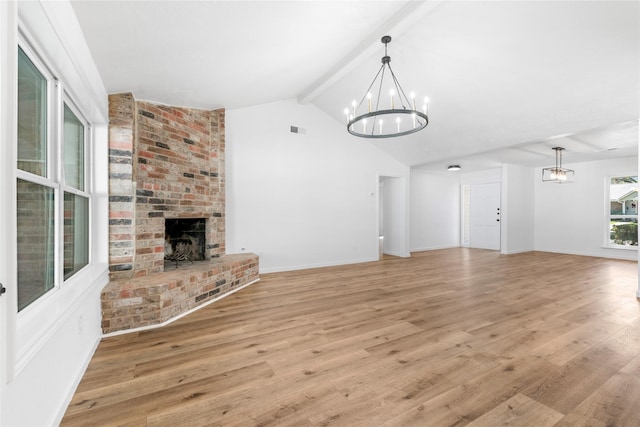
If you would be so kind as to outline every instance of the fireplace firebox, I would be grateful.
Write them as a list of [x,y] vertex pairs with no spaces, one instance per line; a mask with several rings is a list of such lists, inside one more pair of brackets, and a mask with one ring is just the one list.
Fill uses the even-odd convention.
[[176,268],[180,262],[189,261],[187,262],[201,261],[206,259],[205,251],[206,245],[206,218],[177,218],[175,219],[165,218],[165,231],[164,258],[166,262],[174,262]]

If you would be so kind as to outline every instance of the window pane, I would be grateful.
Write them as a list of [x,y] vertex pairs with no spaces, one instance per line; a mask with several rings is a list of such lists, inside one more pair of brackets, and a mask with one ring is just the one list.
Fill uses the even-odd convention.
[[64,280],[70,277],[86,265],[88,264],[89,250],[88,244],[89,238],[89,230],[88,199],[84,197],[65,192],[64,197]]
[[18,56],[18,141],[18,168],[25,171],[42,176],[46,176],[47,172],[46,162],[47,158],[47,81],[21,49],[19,49]]
[[610,215],[638,215],[638,210],[637,206],[638,200],[638,191],[637,176],[628,176],[624,177],[612,177],[610,185]]
[[629,246],[638,246],[638,236],[637,219],[623,218],[612,218],[610,221],[610,244]]
[[64,109],[64,162],[65,184],[80,190],[84,190],[84,126],[72,111],[65,104]]
[[41,185],[18,179],[17,184],[17,252],[18,276],[18,310],[21,310],[54,287],[54,190]]

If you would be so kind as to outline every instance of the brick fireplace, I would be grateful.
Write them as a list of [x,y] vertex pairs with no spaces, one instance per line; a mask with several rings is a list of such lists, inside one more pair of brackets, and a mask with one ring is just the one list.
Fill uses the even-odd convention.
[[[176,107],[135,100],[131,93],[109,95],[109,256],[110,282],[102,292],[103,329],[105,333],[160,324],[258,279],[258,259],[254,254],[225,255],[224,128],[224,109],[213,111]],[[167,237],[172,251],[179,239],[202,242],[196,258],[176,263],[166,263]]]

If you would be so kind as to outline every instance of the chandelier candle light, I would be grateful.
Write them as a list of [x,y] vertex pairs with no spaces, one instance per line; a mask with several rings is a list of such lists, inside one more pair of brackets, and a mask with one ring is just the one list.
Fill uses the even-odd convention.
[[542,171],[542,178],[543,182],[566,183],[572,183],[574,180],[574,171],[566,168],[562,168],[562,151],[565,149],[561,147],[554,147],[553,149],[556,153],[556,162],[555,167],[543,168]]
[[[346,108],[344,112],[346,116],[347,130],[353,135],[366,138],[384,138],[408,135],[423,129],[428,125],[427,107],[429,99],[425,97],[421,112],[416,107],[416,96],[413,92],[407,97],[392,69],[390,63],[391,59],[387,54],[387,45],[391,40],[391,36],[385,36],[380,40],[385,46],[385,55],[381,59],[382,65],[359,103],[354,100],[352,104],[352,109]],[[382,96],[383,90],[387,89],[384,84],[385,73],[388,71],[391,76],[388,104]],[[377,96],[373,96],[371,91],[374,86],[377,91]],[[366,111],[360,112],[365,109],[365,99],[366,101]],[[375,98],[375,104],[371,103]]]

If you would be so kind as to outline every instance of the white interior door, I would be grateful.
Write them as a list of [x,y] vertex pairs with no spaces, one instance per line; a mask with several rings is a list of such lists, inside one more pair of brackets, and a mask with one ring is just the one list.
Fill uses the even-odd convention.
[[474,184],[470,186],[469,220],[470,222],[469,235],[470,247],[496,250],[500,250],[500,201],[501,183],[490,183],[488,184]]

